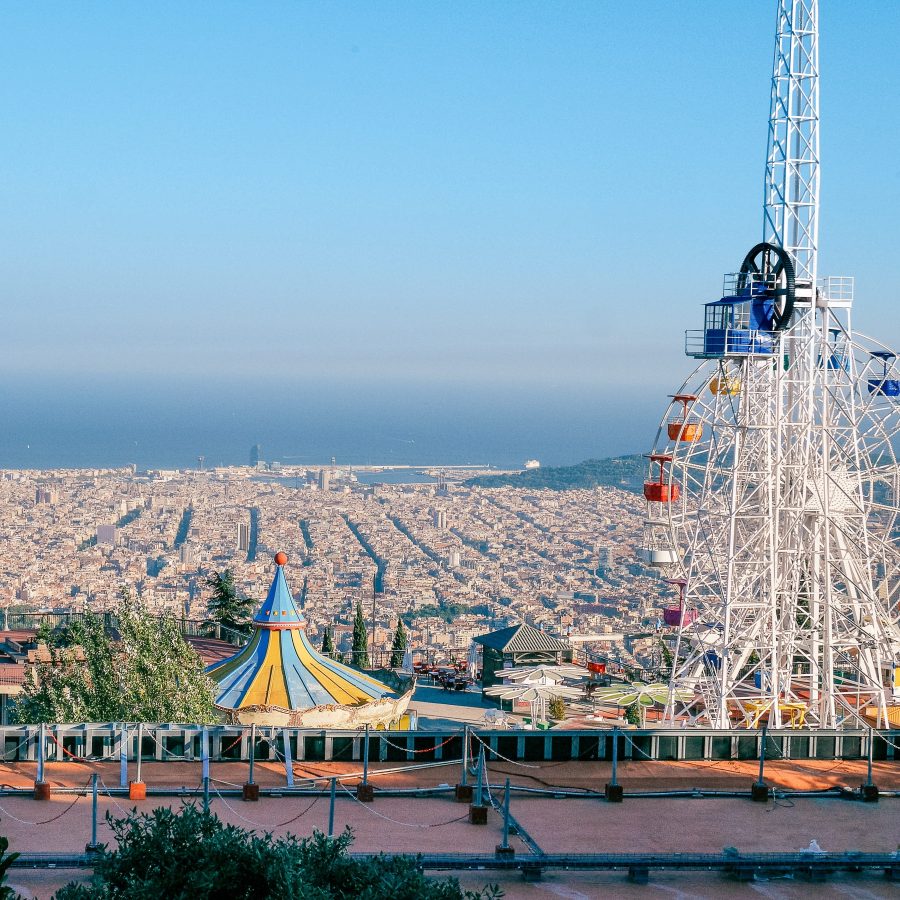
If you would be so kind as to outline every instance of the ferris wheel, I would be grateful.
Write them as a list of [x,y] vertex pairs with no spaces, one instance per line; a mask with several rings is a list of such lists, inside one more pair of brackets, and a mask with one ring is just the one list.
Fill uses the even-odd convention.
[[818,0],[779,0],[769,133],[763,242],[750,249],[736,274],[727,276],[721,298],[706,304],[702,329],[686,332],[685,352],[700,364],[671,397],[652,451],[644,491],[647,507],[642,555],[647,564],[662,568],[679,600],[664,610],[664,623],[672,630],[673,658],[666,718],[727,728],[742,725],[839,727],[845,723],[884,724],[900,687],[900,368],[890,348],[852,331],[853,280],[849,278],[818,279]]
[[[900,647],[896,624],[900,595],[900,373],[895,354],[876,341],[851,333],[847,326],[852,287],[845,279],[820,287],[816,328],[802,319],[782,332],[729,326],[721,347],[714,327],[688,337],[688,348],[705,359],[672,397],[658,430],[644,491],[648,509],[643,545],[645,562],[663,568],[678,591],[678,602],[664,610],[664,623],[675,632],[673,691],[694,690],[694,703],[667,711],[704,724],[757,724],[763,712],[772,724],[836,724],[857,719],[864,708],[888,703],[885,686]],[[730,322],[740,324],[753,300],[741,296],[707,306],[707,319],[727,307]],[[834,299],[825,307],[824,293],[829,288]]]

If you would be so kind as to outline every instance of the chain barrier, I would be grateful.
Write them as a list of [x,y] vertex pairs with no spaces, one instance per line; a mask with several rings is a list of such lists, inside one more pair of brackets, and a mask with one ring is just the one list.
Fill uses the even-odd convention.
[[409,749],[393,743],[381,734],[377,734],[378,739],[382,740],[389,746],[399,751],[416,754],[434,752],[439,748],[445,746],[457,737],[461,737],[461,735],[452,735],[440,743],[436,744],[432,747],[428,747],[419,749]]
[[401,821],[385,815],[378,812],[369,805],[359,800],[353,792],[348,789],[341,783],[339,788],[372,815],[395,824],[412,828],[426,829],[440,827],[464,820],[468,817],[468,813],[450,820],[444,822],[434,823],[410,823]]
[[308,806],[298,814],[284,822],[272,825],[266,825],[255,822],[238,812],[219,791],[215,786],[213,789],[217,796],[231,813],[243,821],[253,826],[253,830],[261,830],[264,832],[268,832],[274,829],[280,829],[298,820],[308,813],[322,797],[319,793]]
[[82,756],[67,750],[54,734],[51,732],[47,735],[56,746],[67,756],[79,762],[99,762],[117,760],[120,755],[116,752],[108,756],[92,757]]
[[539,769],[543,768],[542,766],[523,763],[504,756],[494,749],[486,742],[474,732],[469,733],[490,753],[499,759],[511,764],[530,769]]
[[101,777],[99,781],[104,792],[121,813],[127,818],[131,816],[132,812],[121,805],[115,797],[111,793],[109,788]]
[[68,806],[58,814],[48,819],[35,822],[19,818],[4,808],[0,806],[0,813],[15,821],[28,826],[42,826],[57,820],[70,811],[76,804],[81,799],[87,795],[88,788],[91,782],[89,779],[83,788]]
[[[3,762],[7,762],[18,761],[14,758],[20,752],[23,747],[27,747],[29,740],[27,733],[25,738],[19,742],[19,744],[11,751],[4,751],[1,758]],[[12,753],[12,757],[7,756]]]

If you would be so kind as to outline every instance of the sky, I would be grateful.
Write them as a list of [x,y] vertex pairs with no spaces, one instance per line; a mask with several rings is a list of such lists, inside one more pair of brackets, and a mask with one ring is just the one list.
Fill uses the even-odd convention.
[[[762,231],[762,188],[775,18],[773,0],[641,0],[637,2],[437,2],[82,3],[0,4],[0,285],[5,313],[0,338],[0,376],[72,390],[78,384],[203,384],[207,389],[240,381],[276,391],[279,385],[427,384],[550,392],[612,392],[625,399],[669,394],[691,368],[683,353],[683,329],[699,327],[702,303],[719,296],[722,274],[735,269]],[[820,272],[857,276],[856,327],[898,346],[897,209],[900,204],[899,3],[823,1],[821,5],[822,193]]]

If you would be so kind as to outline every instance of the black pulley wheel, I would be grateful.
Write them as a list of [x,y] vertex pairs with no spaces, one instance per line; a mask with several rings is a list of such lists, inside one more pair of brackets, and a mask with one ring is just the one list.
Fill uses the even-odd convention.
[[770,243],[763,242],[756,245],[748,252],[741,266],[738,282],[738,289],[747,287],[748,276],[754,274],[763,275],[775,285],[767,292],[774,298],[775,310],[772,328],[777,331],[786,329],[790,323],[795,303],[795,269],[789,254],[782,248]]

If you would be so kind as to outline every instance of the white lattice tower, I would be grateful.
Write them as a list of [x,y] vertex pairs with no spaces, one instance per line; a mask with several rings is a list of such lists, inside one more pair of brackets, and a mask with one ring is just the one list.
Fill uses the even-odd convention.
[[794,259],[798,280],[815,284],[817,275],[819,196],[819,102],[818,45],[818,0],[778,0],[775,53],[772,79],[764,207],[764,240],[786,248]]

